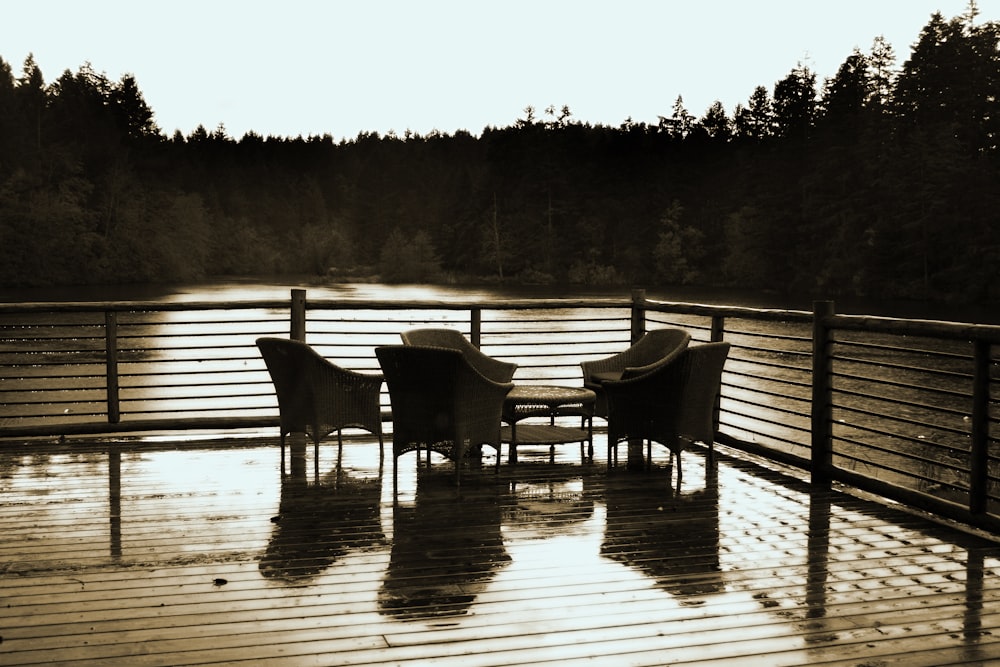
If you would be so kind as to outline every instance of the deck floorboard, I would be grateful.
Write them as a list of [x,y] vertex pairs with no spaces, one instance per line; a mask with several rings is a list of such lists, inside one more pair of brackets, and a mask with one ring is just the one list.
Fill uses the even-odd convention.
[[0,446],[0,665],[202,665],[433,665],[473,667],[504,665],[820,665],[848,667],[1000,664],[1000,541],[835,490],[813,489],[794,473],[722,448],[712,460],[699,450],[684,454],[684,485],[675,490],[668,467],[638,472],[607,468],[598,434],[596,463],[581,463],[576,445],[559,446],[550,465],[548,446],[519,445],[520,463],[468,470],[456,488],[450,463],[435,457],[431,467],[418,467],[414,453],[400,458],[400,490],[392,489],[391,457],[379,468],[377,446],[361,438],[348,440],[338,474],[335,445],[322,445],[317,477],[310,447],[294,443],[288,474],[282,478],[277,444],[268,440],[185,443],[126,441]]

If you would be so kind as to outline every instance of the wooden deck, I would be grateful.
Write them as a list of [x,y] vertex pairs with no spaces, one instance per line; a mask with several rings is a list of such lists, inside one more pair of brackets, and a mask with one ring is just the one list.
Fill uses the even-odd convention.
[[281,481],[277,443],[251,440],[182,446],[175,442],[48,446],[37,450],[0,448],[0,665],[51,665],[512,665],[980,665],[1000,663],[1000,544],[838,492],[812,490],[793,475],[732,456],[723,448],[710,464],[700,451],[685,454],[684,486],[675,493],[663,468],[649,472],[607,471],[603,438],[596,438],[597,463],[582,465],[575,445],[560,446],[553,466],[547,448],[521,447],[519,465],[469,471],[456,489],[450,462],[417,471],[414,453],[400,459],[400,491],[393,493],[390,456],[380,473],[377,446],[360,440],[346,443],[342,473],[335,473],[335,445],[323,445],[317,481],[311,456],[292,456],[291,474]]

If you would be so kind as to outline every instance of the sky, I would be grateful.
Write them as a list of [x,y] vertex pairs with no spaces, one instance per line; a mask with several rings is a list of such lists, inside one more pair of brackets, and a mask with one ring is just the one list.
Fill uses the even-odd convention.
[[[0,5],[0,55],[19,77],[26,56],[33,54],[47,84],[87,63],[113,81],[132,74],[163,133],[188,135],[201,124],[210,132],[221,126],[236,140],[251,130],[263,136],[302,137],[326,135],[351,140],[361,133],[395,134],[467,131],[478,136],[485,127],[510,127],[532,106],[541,120],[547,107],[568,107],[574,121],[617,126],[630,119],[656,125],[659,116],[670,116],[679,95],[688,112],[700,118],[715,100],[730,114],[761,84],[769,90],[801,63],[815,73],[821,85],[856,48],[867,53],[880,35],[892,45],[901,66],[935,10],[948,19],[965,14],[969,0],[274,0],[1,0]],[[978,0],[979,22],[1000,20],[1000,0]]]

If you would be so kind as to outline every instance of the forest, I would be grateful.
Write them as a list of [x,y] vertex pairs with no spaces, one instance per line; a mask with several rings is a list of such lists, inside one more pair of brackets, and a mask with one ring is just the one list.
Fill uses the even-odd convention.
[[1000,23],[979,20],[974,2],[965,14],[951,19],[933,14],[900,66],[892,45],[877,36],[869,51],[854,50],[824,82],[801,63],[770,88],[762,85],[730,113],[717,101],[699,117],[689,112],[680,96],[655,124],[625,120],[616,127],[579,122],[568,107],[528,108],[508,126],[426,135],[365,133],[336,142],[331,136],[228,136],[224,126],[165,136],[132,74],[113,82],[88,63],[47,83],[31,54],[19,74],[0,57],[0,283],[3,287],[182,282],[211,277],[309,273],[318,279],[411,282],[730,286],[833,298],[840,295],[992,304],[1000,297]]

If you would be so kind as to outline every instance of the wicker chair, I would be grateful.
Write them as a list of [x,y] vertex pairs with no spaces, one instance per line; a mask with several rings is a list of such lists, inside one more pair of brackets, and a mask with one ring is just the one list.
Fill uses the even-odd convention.
[[650,330],[626,350],[605,358],[581,362],[584,387],[595,391],[597,398],[594,415],[607,419],[608,415],[608,403],[602,385],[606,381],[638,376],[650,371],[658,364],[671,358],[687,347],[691,337],[685,330],[677,328],[666,328]]
[[255,340],[268,370],[276,392],[279,407],[282,474],[285,470],[285,435],[292,433],[304,433],[310,436],[314,444],[317,475],[319,442],[335,430],[338,435],[338,467],[342,453],[342,428],[358,426],[378,436],[380,452],[380,465],[384,458],[384,448],[381,413],[380,395],[383,378],[380,374],[364,374],[342,368],[324,358],[306,343],[280,338],[263,337]]
[[608,466],[617,461],[617,445],[622,440],[644,440],[647,444],[647,466],[650,462],[652,440],[665,445],[676,458],[679,484],[681,476],[681,454],[687,442],[702,442],[712,448],[716,430],[716,400],[720,392],[722,372],[730,349],[729,342],[717,342],[688,347],[666,363],[657,365],[653,370],[642,375],[604,382],[603,387],[607,395],[609,408],[608,427]]
[[496,382],[504,383],[510,382],[517,368],[517,364],[503,361],[487,355],[474,345],[460,332],[454,329],[446,328],[421,328],[402,332],[401,337],[404,344],[418,346],[448,348],[460,351],[469,363],[485,376]]
[[497,449],[497,466],[500,458],[500,423],[504,399],[514,385],[492,381],[475,369],[460,352],[452,349],[418,346],[378,346],[375,351],[385,377],[389,392],[392,412],[393,470],[394,490],[397,489],[397,461],[399,456],[410,451],[420,452],[421,447],[441,453],[455,461],[456,481],[460,481],[461,468],[468,449],[485,443]]

